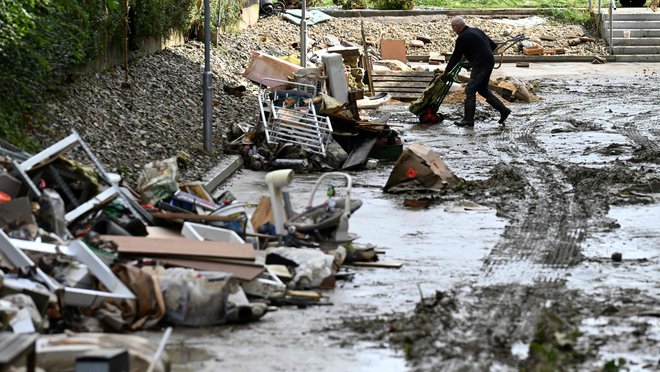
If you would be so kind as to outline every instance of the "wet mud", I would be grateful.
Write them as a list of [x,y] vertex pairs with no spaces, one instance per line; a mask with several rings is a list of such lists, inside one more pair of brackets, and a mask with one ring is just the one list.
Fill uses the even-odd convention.
[[[660,119],[658,109],[628,100],[631,85],[640,96],[653,96],[651,88],[634,79],[587,78],[543,82],[538,89],[542,102],[514,107],[515,119],[505,127],[497,127],[490,108],[479,106],[478,123],[473,131],[440,126],[436,149],[458,176],[473,168],[462,158],[467,157],[490,172],[475,171],[460,189],[445,192],[440,198],[450,198],[454,193],[484,205],[493,206],[507,223],[498,241],[484,257],[477,278],[420,301],[413,313],[372,320],[356,318],[345,322],[345,326],[362,334],[389,341],[403,351],[413,370],[608,370],[660,370],[658,273],[646,275],[647,270],[660,269],[660,220],[656,219],[658,200]],[[638,220],[652,239],[640,244],[652,244],[639,258],[622,262],[614,243],[621,224],[609,214],[612,205],[640,210],[640,205],[651,206],[649,216]],[[620,281],[603,284],[597,275],[574,283],[572,274],[595,270],[618,276]],[[414,119],[399,113],[400,119],[413,125],[412,131],[424,138],[429,128],[415,128]],[[594,245],[593,236],[608,235],[610,240],[597,242],[601,247],[595,258],[588,245]],[[443,107],[452,116],[460,117],[460,107]],[[622,257],[638,249],[636,242],[631,240]],[[628,290],[645,282],[651,286]]]
[[[388,104],[372,115],[390,114],[390,123],[401,124],[402,137],[407,144],[419,141],[433,149],[463,182],[458,188],[437,193],[384,194],[382,190],[394,164],[381,162],[376,169],[354,171],[352,196],[363,201],[363,206],[350,217],[350,231],[359,235],[358,244],[373,244],[382,251],[381,260],[402,262],[399,270],[348,267],[350,279],[338,281],[336,289],[321,292],[333,306],[282,307],[253,324],[196,329],[176,328],[168,345],[175,371],[338,371],[432,371],[659,370],[660,338],[660,166],[658,158],[660,111],[650,97],[657,97],[657,66],[641,71],[634,65],[619,67],[558,67],[540,66],[512,71],[526,81],[539,80],[536,90],[541,99],[532,103],[510,103],[513,113],[503,128],[495,111],[479,102],[474,130],[451,126],[462,114],[461,104],[449,103],[440,106],[446,122],[433,126],[421,126],[405,105]],[[223,186],[241,200],[254,203],[267,192],[263,173],[242,170]],[[294,210],[303,207],[318,175],[297,174],[290,188]],[[161,333],[145,333],[156,342]],[[542,71],[547,77],[533,76],[534,71]]]

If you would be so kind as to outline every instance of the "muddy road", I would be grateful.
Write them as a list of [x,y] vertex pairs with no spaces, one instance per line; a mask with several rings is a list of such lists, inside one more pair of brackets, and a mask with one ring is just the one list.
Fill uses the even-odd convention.
[[[506,65],[493,75],[507,74],[525,80],[538,80],[539,103],[510,103],[513,113],[504,129],[498,125],[495,110],[478,103],[475,129],[462,129],[449,124],[462,115],[462,105],[442,105],[441,112],[450,117],[438,126],[421,126],[402,104],[380,108],[393,115],[390,123],[401,123],[404,140],[429,145],[465,183],[461,189],[432,194],[391,195],[381,192],[393,164],[382,164],[375,170],[354,172],[353,196],[363,200],[363,207],[352,216],[349,229],[361,236],[358,242],[374,244],[386,251],[381,260],[404,262],[402,269],[356,269],[352,280],[339,282],[336,290],[324,292],[334,306],[280,309],[252,325],[195,330],[177,328],[168,346],[176,370],[254,370],[295,371],[351,369],[360,371],[447,370],[600,370],[620,367],[624,370],[660,370],[660,114],[657,88],[660,84],[660,64],[615,64],[599,66],[584,64],[549,64],[520,69]],[[242,171],[222,187],[246,202],[266,193],[262,173]],[[295,207],[303,206],[316,176],[300,175],[291,187]],[[434,200],[428,209],[404,208],[402,199],[426,197]]]

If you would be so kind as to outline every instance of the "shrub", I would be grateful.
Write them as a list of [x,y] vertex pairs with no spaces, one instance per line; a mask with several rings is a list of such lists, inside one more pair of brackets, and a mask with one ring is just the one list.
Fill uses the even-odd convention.
[[373,4],[376,9],[385,10],[412,10],[414,7],[414,0],[373,0]]

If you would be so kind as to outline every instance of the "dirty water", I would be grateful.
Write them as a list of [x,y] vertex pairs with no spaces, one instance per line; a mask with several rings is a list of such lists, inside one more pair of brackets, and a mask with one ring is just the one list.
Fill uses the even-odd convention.
[[[541,82],[537,93],[543,100],[533,104],[510,103],[514,113],[502,129],[492,109],[479,105],[475,129],[462,129],[448,124],[461,117],[461,105],[441,105],[441,112],[450,117],[442,125],[420,126],[404,106],[389,105],[381,109],[392,114],[391,123],[401,124],[405,143],[419,141],[434,149],[455,173],[466,180],[465,189],[432,195],[433,203],[427,209],[411,209],[402,205],[406,195],[386,195],[381,192],[393,164],[383,163],[373,170],[353,172],[352,196],[363,200],[363,206],[350,219],[350,231],[360,235],[358,242],[374,244],[385,252],[380,260],[402,262],[402,269],[349,268],[356,273],[352,280],[338,281],[336,290],[322,291],[334,305],[305,308],[283,307],[253,324],[196,329],[176,328],[168,345],[169,353],[188,356],[174,358],[174,370],[333,371],[343,369],[362,371],[445,370],[512,370],[536,368],[594,370],[623,363],[628,370],[658,370],[660,343],[660,209],[655,189],[648,195],[629,191],[634,185],[655,184],[659,178],[659,111],[638,97],[654,97],[658,93],[648,81],[658,77],[627,71],[616,78],[599,74],[556,76]],[[240,200],[255,201],[267,192],[261,173],[242,170],[222,186]],[[304,207],[316,175],[296,175],[290,189],[294,208]],[[487,207],[485,211],[454,212],[456,203],[466,199]],[[622,262],[612,262],[611,253],[622,252]],[[156,341],[158,333],[146,333]]]

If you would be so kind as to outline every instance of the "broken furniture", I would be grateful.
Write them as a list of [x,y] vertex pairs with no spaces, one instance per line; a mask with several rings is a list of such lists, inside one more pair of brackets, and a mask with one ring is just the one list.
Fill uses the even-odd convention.
[[36,346],[35,346],[38,335],[36,334],[16,334],[8,332],[0,332],[0,371],[12,370],[12,368],[20,364],[20,360],[25,358],[25,370],[28,372],[34,372],[36,365]]
[[107,188],[97,195],[85,201],[78,200],[66,183],[60,181],[56,170],[52,168],[47,169],[52,173],[57,186],[62,189],[64,195],[76,207],[68,211],[64,217],[66,224],[70,224],[78,218],[95,208],[104,204],[118,197],[124,201],[126,206],[135,217],[139,218],[148,225],[154,221],[151,216],[147,213],[122,189],[114,182],[87,145],[76,131],[72,129],[72,134],[39,153],[20,163],[13,161],[14,166],[29,189],[37,198],[42,198],[42,193],[28,173],[48,165],[67,151],[77,145],[81,147],[83,151],[94,165],[97,176],[106,183]]
[[[259,97],[259,102],[262,122],[266,133],[266,139],[268,143],[290,143],[303,146],[311,152],[324,156],[333,130],[329,118],[317,115],[311,98],[316,95],[316,87],[312,85],[265,78],[264,82],[279,82],[292,85],[298,89],[272,92],[272,96],[266,89]],[[308,89],[312,91],[311,97],[304,94]]]
[[[97,306],[107,299],[122,300],[134,300],[135,296],[89,248],[80,240],[75,240],[67,246],[15,239],[11,239],[0,229],[0,250],[13,266],[25,272],[34,271],[36,279],[44,283],[52,292],[63,291],[63,302],[68,305],[86,307]],[[31,251],[50,255],[63,254],[71,257],[86,265],[90,273],[94,275],[108,290],[108,292],[97,290],[82,288],[65,287],[43,271],[25,254],[23,250]]]

